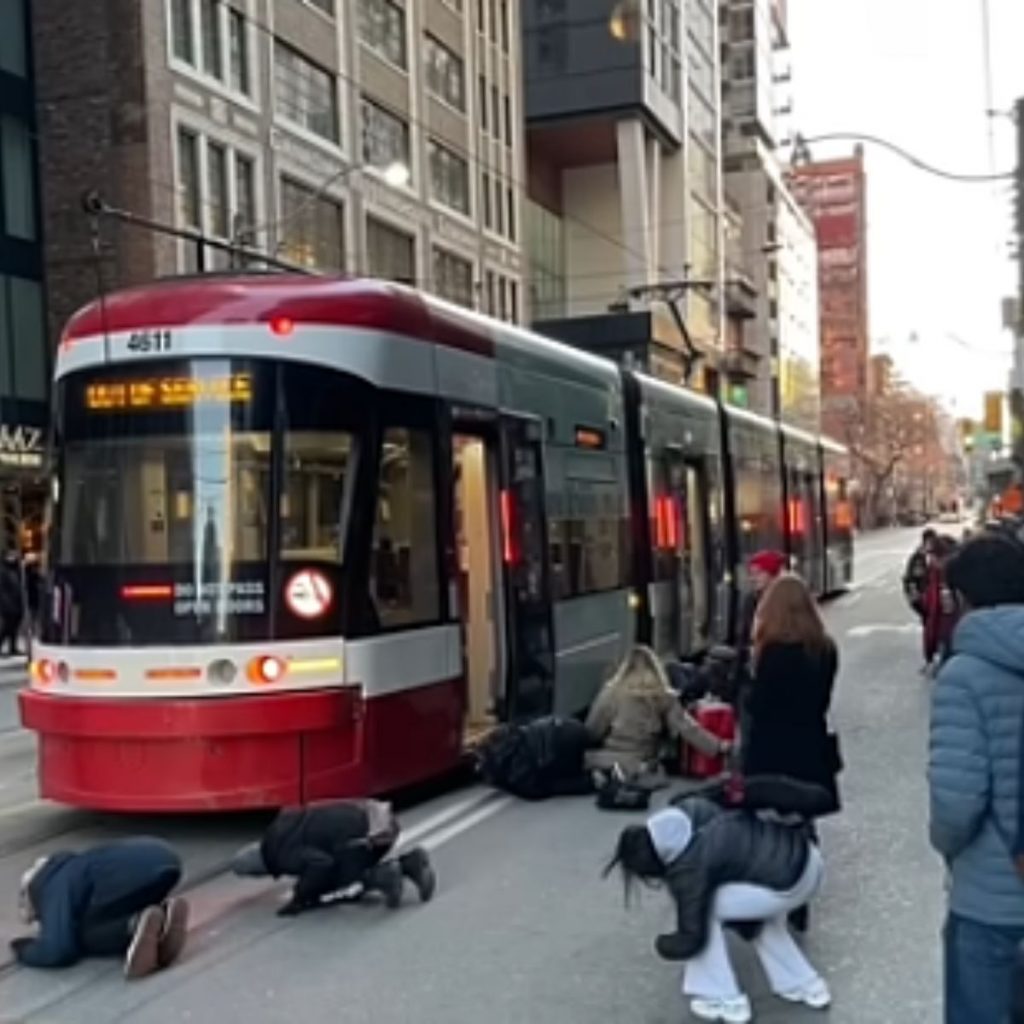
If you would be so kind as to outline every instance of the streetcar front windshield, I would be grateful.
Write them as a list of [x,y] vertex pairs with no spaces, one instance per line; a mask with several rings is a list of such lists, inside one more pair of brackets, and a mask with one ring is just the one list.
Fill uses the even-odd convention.
[[[298,569],[320,571],[339,592],[357,439],[354,431],[319,415],[317,387],[301,373],[289,383],[290,369],[259,361],[211,358],[159,365],[159,369],[104,371],[70,375],[59,388],[60,470],[54,521],[54,592],[43,630],[51,640],[84,644],[125,645],[257,640],[288,633],[288,610],[278,608],[278,578]],[[337,632],[336,602],[314,621],[300,620],[297,627],[302,636]],[[337,410],[338,385],[331,390]]]

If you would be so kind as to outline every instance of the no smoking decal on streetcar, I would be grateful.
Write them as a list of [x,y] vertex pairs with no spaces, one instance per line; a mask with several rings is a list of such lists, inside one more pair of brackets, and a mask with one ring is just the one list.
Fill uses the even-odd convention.
[[288,608],[297,616],[304,619],[314,619],[325,613],[331,605],[333,594],[333,587],[324,574],[316,570],[307,569],[298,572],[289,578],[285,590],[285,597]]

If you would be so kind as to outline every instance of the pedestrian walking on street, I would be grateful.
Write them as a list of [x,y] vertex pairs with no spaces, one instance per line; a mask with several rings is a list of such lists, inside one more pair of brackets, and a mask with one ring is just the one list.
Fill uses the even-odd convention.
[[289,902],[278,910],[279,916],[292,916],[317,907],[358,887],[360,893],[375,892],[382,894],[388,906],[396,909],[402,902],[405,878],[413,882],[423,903],[432,899],[437,880],[426,852],[418,847],[394,859],[387,859],[399,838],[400,826],[389,804],[374,800],[336,800],[282,810],[268,828],[261,841],[246,846],[235,855],[232,866],[236,875],[251,877],[294,877],[296,881]]
[[645,824],[624,828],[606,874],[618,866],[629,891],[634,880],[666,886],[676,903],[677,931],[657,937],[656,948],[661,958],[685,962],[682,988],[695,1018],[739,1024],[752,1020],[751,1000],[741,990],[731,963],[724,931],[725,924],[759,922],[761,926],[752,931],[752,943],[776,997],[822,1010],[832,1001],[828,986],[797,945],[787,927],[787,916],[795,908],[806,905],[819,889],[824,873],[823,860],[805,824],[767,820],[745,810],[726,810],[706,799],[690,797],[651,816]]
[[951,877],[944,942],[946,1024],[1005,1024],[1010,1014],[1013,971],[1017,948],[1024,939],[1024,884],[1013,861],[1018,812],[1022,721],[1024,717],[1024,546],[1002,536],[986,533],[972,539],[948,561],[946,578],[961,604],[962,616],[952,637],[952,655],[939,670],[932,699],[929,777],[931,843],[944,859]]
[[15,939],[11,945],[18,963],[39,968],[69,967],[85,957],[124,957],[124,974],[129,979],[138,979],[170,965],[180,956],[187,937],[188,904],[170,895],[183,874],[179,856],[169,845],[159,839],[139,837],[99,846],[78,853],[60,852],[41,859],[23,875],[19,893],[19,909],[26,924],[39,923],[36,937]]
[[743,596],[740,611],[737,645],[741,657],[745,662],[749,657],[751,646],[755,616],[760,599],[768,587],[783,571],[787,565],[787,559],[783,553],[772,550],[762,550],[754,554],[748,561],[748,569],[749,587]]
[[931,669],[937,657],[943,660],[948,654],[958,613],[956,601],[946,578],[946,565],[958,547],[952,537],[940,536],[934,540],[931,553],[928,557],[923,602],[923,652],[926,669]]
[[776,578],[763,595],[755,621],[753,637],[753,680],[746,703],[741,748],[741,762],[743,775],[780,775],[820,786],[832,795],[832,811],[840,810],[837,776],[840,769],[837,738],[830,732],[828,719],[838,662],[837,648],[827,633],[813,596],[801,578],[791,573]]
[[725,756],[731,749],[731,744],[705,729],[685,711],[659,659],[649,647],[636,644],[602,689],[591,708],[586,721],[586,728],[592,740],[601,746],[587,752],[585,762],[587,768],[596,771],[619,770],[628,780],[654,783],[661,780],[661,755],[666,739],[677,739],[712,757]]
[[0,655],[5,653],[14,657],[18,652],[18,636],[24,616],[24,601],[19,560],[16,553],[8,552],[0,565]]
[[923,531],[920,542],[908,560],[904,572],[902,582],[904,594],[910,607],[923,621],[925,612],[924,599],[927,581],[928,560],[933,551],[938,535],[934,529],[928,528]]

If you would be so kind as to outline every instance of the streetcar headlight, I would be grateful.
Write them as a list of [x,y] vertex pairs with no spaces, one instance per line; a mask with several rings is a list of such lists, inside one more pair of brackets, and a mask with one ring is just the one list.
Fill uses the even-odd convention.
[[233,683],[237,677],[238,669],[234,662],[227,659],[218,659],[209,665],[207,671],[207,678],[210,683],[214,685],[229,685]]

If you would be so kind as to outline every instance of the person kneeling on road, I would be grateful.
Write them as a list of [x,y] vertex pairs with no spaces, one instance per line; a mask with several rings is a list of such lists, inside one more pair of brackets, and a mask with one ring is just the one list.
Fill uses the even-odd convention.
[[402,902],[405,878],[413,882],[423,903],[432,899],[437,880],[426,852],[418,847],[394,859],[386,859],[398,840],[401,827],[388,804],[374,800],[337,800],[281,810],[260,840],[243,848],[233,857],[232,868],[236,875],[252,877],[294,877],[296,881],[289,901],[278,912],[279,916],[293,916],[339,898],[358,885],[362,893],[375,892],[382,894],[388,907],[397,908]]
[[167,843],[155,838],[137,837],[99,846],[78,853],[59,852],[40,859],[22,876],[18,907],[25,923],[39,923],[37,936],[15,939],[11,945],[18,963],[39,968],[71,966],[84,957],[124,956],[124,975],[130,979],[140,978],[172,964],[181,954],[187,935],[188,906],[184,899],[169,897],[183,874],[179,856]]
[[761,926],[749,933],[774,994],[787,1001],[823,1010],[832,1001],[827,985],[796,944],[787,927],[787,916],[815,896],[823,878],[823,861],[804,824],[793,825],[763,818],[747,810],[727,810],[702,797],[689,797],[651,816],[645,825],[626,827],[620,835],[615,854],[605,873],[620,868],[628,896],[634,880],[667,886],[677,906],[677,932],[657,937],[656,949],[663,959],[686,962],[682,993],[691,999],[691,1010],[698,1019],[742,1024],[753,1019],[749,999],[740,989],[728,955],[724,925],[759,922]]

